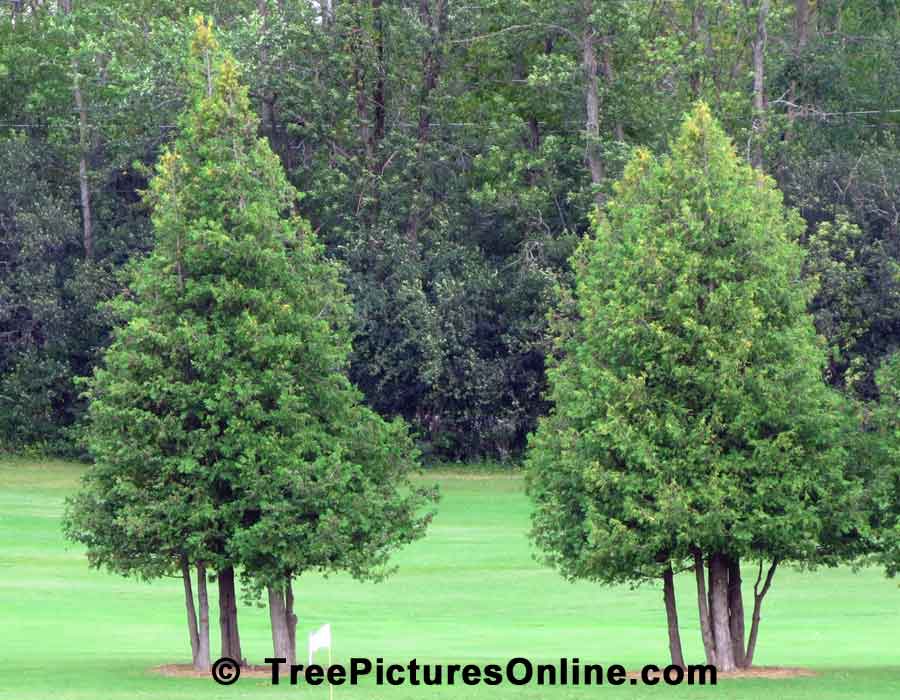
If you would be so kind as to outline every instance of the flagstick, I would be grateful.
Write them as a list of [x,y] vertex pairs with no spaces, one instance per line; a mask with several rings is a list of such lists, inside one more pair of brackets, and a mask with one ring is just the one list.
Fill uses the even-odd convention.
[[[328,657],[329,659],[328,663],[329,669],[332,664],[332,656],[331,645],[329,641],[328,649],[329,653]],[[329,700],[333,700],[333,686],[329,679],[328,685],[329,687]]]

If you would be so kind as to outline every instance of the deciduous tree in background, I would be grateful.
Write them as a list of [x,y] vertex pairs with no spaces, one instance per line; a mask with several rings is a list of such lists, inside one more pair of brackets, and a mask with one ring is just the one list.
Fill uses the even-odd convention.
[[[530,493],[536,504],[532,536],[549,561],[569,576],[612,583],[664,577],[670,632],[675,624],[670,572],[695,567],[702,634],[708,660],[724,671],[753,664],[762,601],[781,562],[834,563],[866,523],[858,480],[849,472],[845,438],[854,427],[848,406],[822,380],[824,352],[805,308],[812,289],[801,281],[802,252],[796,241],[804,229],[798,216],[785,207],[770,178],[741,162],[707,107],[700,103],[683,125],[669,157],[659,160],[641,149],[626,169],[607,210],[574,258],[577,279],[574,316],[560,329],[560,359],[549,372],[553,408],[532,439],[528,459]],[[759,564],[747,641],[739,564],[749,560]],[[671,635],[673,661],[679,662],[676,634]]]

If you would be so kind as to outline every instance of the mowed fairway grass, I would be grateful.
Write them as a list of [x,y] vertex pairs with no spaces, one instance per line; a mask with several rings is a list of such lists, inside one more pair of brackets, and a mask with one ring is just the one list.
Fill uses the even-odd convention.
[[[606,588],[587,583],[571,584],[534,562],[527,536],[529,509],[520,475],[445,471],[428,473],[443,491],[440,511],[427,537],[396,557],[397,573],[383,584],[359,583],[344,577],[303,576],[296,586],[299,647],[304,658],[306,632],[328,621],[333,625],[335,662],[354,656],[381,657],[391,661],[491,663],[522,655],[543,662],[576,655],[585,663],[622,664],[630,669],[667,660],[665,624],[659,588]],[[273,687],[265,680],[247,678],[224,688],[205,678],[165,678],[148,670],[160,664],[189,661],[181,583],[176,578],[147,584],[89,570],[83,550],[64,543],[59,525],[65,497],[76,488],[81,465],[0,458],[0,700],[239,698],[328,698],[327,687]],[[815,678],[726,680],[715,687],[551,687],[527,686],[379,687],[372,683],[334,688],[335,699],[618,697],[623,698],[816,698],[900,699],[900,588],[874,568],[856,574],[843,569],[813,573],[780,570],[766,604],[757,661],[762,665],[809,666],[819,673]],[[265,609],[244,604],[239,613],[245,655],[256,664],[272,652]],[[678,591],[686,652],[694,663],[702,660],[691,577],[681,576]]]

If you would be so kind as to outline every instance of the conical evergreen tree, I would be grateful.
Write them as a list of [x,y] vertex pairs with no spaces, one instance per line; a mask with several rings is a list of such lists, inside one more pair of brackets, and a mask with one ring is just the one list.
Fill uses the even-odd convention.
[[124,320],[90,386],[90,448],[97,463],[88,473],[83,491],[69,508],[68,534],[87,544],[93,563],[150,577],[189,561],[218,572],[223,655],[242,660],[236,621],[234,568],[243,565],[248,583],[269,588],[277,655],[294,656],[291,578],[307,569],[344,569],[360,576],[377,575],[393,549],[421,535],[430,517],[419,512],[429,493],[409,487],[407,476],[416,463],[415,451],[402,422],[386,423],[361,404],[361,396],[346,378],[352,308],[334,265],[327,261],[308,224],[292,213],[299,198],[265,139],[257,137],[258,123],[231,56],[220,57],[210,25],[199,19],[191,52],[197,65],[195,102],[182,118],[179,136],[163,154],[146,196],[156,235],[156,249],[136,267],[128,293],[118,301],[117,310]]
[[862,522],[856,483],[845,471],[844,431],[850,429],[844,404],[821,380],[825,355],[805,308],[811,291],[801,280],[800,217],[785,208],[772,180],[739,160],[731,143],[702,103],[685,122],[669,157],[659,160],[640,150],[627,168],[606,211],[575,256],[577,284],[570,321],[560,326],[560,359],[548,372],[554,407],[531,440],[528,461],[530,493],[536,504],[532,536],[548,560],[568,576],[610,582],[636,582],[663,577],[673,662],[682,662],[671,572],[695,565],[704,642],[709,661],[726,670],[752,663],[760,605],[771,578],[757,584],[750,638],[746,643],[739,562],[748,559],[768,562],[772,575],[779,561],[820,562],[828,544],[851,532]]

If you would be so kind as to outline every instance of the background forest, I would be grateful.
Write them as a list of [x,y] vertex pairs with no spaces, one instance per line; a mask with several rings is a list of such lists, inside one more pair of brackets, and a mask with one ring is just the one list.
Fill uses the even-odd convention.
[[900,149],[900,1],[884,0],[487,0],[467,4],[448,0],[195,0],[191,5],[173,0],[7,0],[0,5],[0,413],[0,446],[79,456],[84,405],[78,379],[91,373],[115,323],[106,302],[124,288],[123,269],[153,247],[149,213],[140,198],[162,146],[176,137],[175,122],[191,92],[184,60],[195,11],[214,17],[219,42],[239,59],[264,134],[303,197],[299,206],[333,259],[340,260],[355,309],[351,377],[377,412],[408,419],[432,458],[515,457],[546,408],[544,360],[552,348],[548,314],[572,280],[567,260],[635,148],[664,153],[690,105],[704,99],[747,159],[774,177],[786,199],[805,219],[806,273],[820,283],[811,309],[831,351],[826,380],[862,401],[877,399],[874,371],[900,344]]

